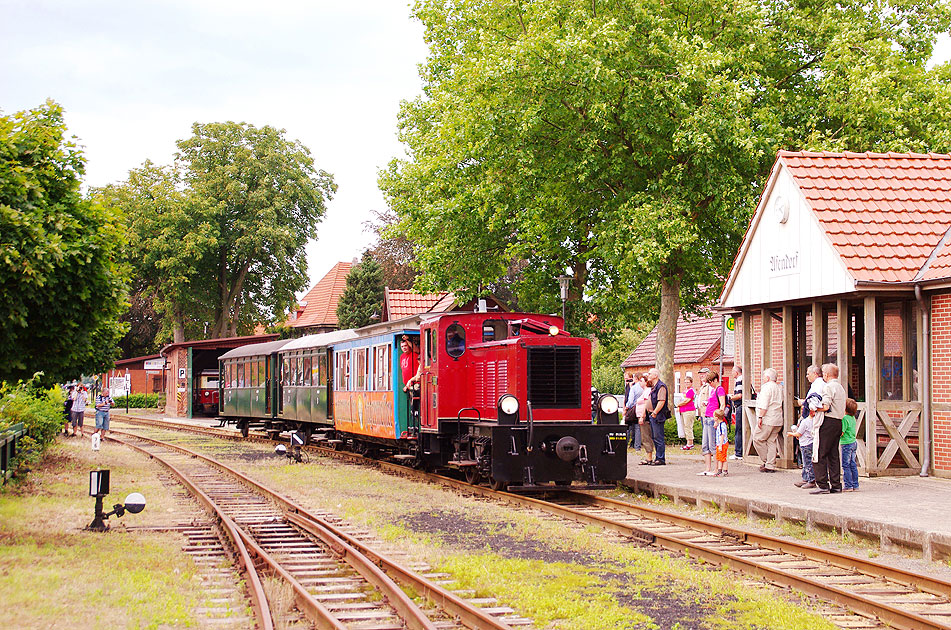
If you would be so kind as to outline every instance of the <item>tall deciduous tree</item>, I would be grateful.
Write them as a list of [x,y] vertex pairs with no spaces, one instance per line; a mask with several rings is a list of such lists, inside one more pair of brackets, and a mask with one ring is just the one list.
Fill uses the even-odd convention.
[[117,355],[117,343],[125,328],[117,322],[124,308],[129,271],[121,261],[123,237],[121,216],[81,195],[80,186],[86,163],[80,150],[67,137],[62,108],[51,100],[36,109],[0,117],[0,305],[0,381],[26,379],[41,370],[44,383],[60,382],[105,370]]
[[383,271],[381,265],[367,251],[363,256],[362,261],[351,269],[346,278],[346,286],[338,301],[336,313],[341,328],[358,328],[380,320],[384,297]]
[[282,317],[308,280],[304,245],[312,238],[336,187],[330,174],[316,168],[307,147],[284,137],[284,131],[268,126],[259,128],[243,123],[193,124],[193,137],[178,142],[175,164],[161,168],[149,163],[131,172],[127,182],[100,191],[107,199],[127,209],[139,256],[139,272],[153,284],[159,309],[172,324],[175,341],[182,341],[191,326],[204,336],[223,337],[250,331],[256,323],[272,322]]
[[658,318],[658,364],[664,377],[670,379],[677,318],[681,309],[693,311],[714,301],[777,149],[939,150],[948,148],[948,68],[926,69],[936,33],[948,28],[948,5],[924,0],[769,2],[762,0],[655,0],[498,2],[423,0],[414,6],[431,52],[422,70],[425,95],[403,106],[399,125],[410,158],[393,162],[380,176],[381,187],[399,218],[398,230],[416,244],[421,286],[471,294],[503,275],[512,261],[527,261],[515,289],[522,307],[550,311],[559,308],[556,277],[570,270],[569,313],[573,329],[612,328],[644,318]]

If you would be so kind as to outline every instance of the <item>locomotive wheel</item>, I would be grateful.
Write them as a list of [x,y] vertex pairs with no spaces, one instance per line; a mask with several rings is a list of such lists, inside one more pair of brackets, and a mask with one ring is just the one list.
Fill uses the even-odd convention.
[[490,476],[489,479],[489,488],[494,491],[503,491],[507,488],[507,483],[503,481],[498,480]]
[[481,480],[481,475],[477,467],[471,466],[466,468],[465,473],[465,479],[468,484],[473,485],[477,485]]
[[249,435],[249,424],[247,420],[242,420],[238,422],[238,428],[243,438],[247,438]]

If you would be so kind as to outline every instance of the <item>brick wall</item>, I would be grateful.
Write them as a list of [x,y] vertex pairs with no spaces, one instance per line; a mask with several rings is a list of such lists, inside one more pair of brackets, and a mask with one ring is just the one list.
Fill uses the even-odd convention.
[[[931,332],[932,336],[932,368],[930,373],[932,378],[933,404],[951,403],[951,294],[932,296]],[[932,423],[934,450],[934,468],[938,471],[951,472],[951,411],[932,411]]]
[[184,417],[187,412],[187,398],[188,392],[179,392],[178,388],[186,386],[186,380],[179,380],[178,375],[180,368],[187,368],[187,349],[177,348],[171,351],[167,358],[168,375],[166,382],[166,404],[165,411],[166,415],[176,417]]

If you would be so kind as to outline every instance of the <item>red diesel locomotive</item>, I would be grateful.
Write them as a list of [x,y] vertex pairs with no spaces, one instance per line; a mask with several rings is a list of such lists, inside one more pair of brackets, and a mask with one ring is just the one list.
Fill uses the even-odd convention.
[[[223,421],[235,422],[244,434],[252,426],[274,434],[290,430],[373,456],[393,456],[406,464],[431,469],[455,469],[471,483],[485,481],[497,488],[536,490],[579,483],[586,488],[609,488],[627,475],[626,432],[619,422],[617,398],[608,394],[596,400],[593,420],[591,397],[591,342],[568,335],[560,317],[521,313],[455,312],[381,323],[356,330],[313,335],[294,340],[244,346],[221,356]],[[404,392],[404,383],[414,374],[403,374],[401,365],[418,366],[419,390]]]

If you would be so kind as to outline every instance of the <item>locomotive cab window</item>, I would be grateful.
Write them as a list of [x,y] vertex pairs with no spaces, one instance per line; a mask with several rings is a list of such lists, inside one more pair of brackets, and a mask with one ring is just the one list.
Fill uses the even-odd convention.
[[449,356],[453,358],[459,358],[465,351],[465,330],[460,324],[451,324],[446,331],[446,351]]
[[505,320],[497,319],[499,320],[487,320],[483,322],[482,342],[500,341],[506,339],[508,336],[508,326]]

